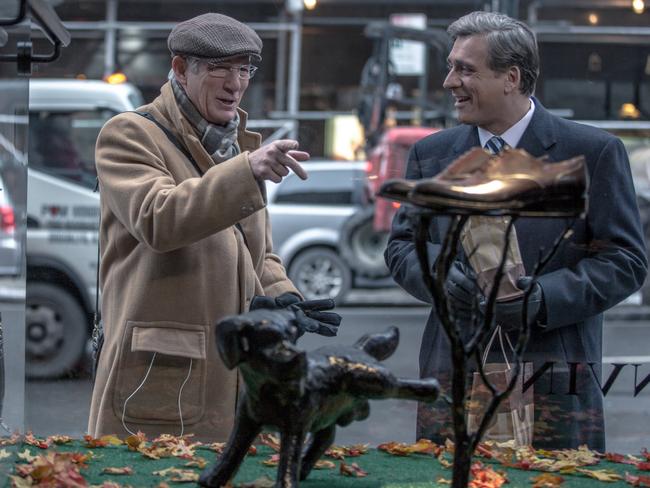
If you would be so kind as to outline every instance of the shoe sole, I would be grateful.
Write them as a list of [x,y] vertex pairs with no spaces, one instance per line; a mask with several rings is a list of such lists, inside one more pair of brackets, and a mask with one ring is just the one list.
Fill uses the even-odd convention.
[[418,207],[423,207],[441,213],[456,215],[514,215],[528,217],[580,217],[585,215],[587,210],[587,200],[583,198],[577,200],[573,198],[562,198],[529,204],[515,201],[493,202],[471,202],[438,197],[427,197],[425,201],[413,196],[406,201]]

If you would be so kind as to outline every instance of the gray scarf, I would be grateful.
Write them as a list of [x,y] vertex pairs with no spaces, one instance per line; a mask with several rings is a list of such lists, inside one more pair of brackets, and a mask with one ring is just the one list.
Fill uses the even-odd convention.
[[183,114],[190,122],[200,137],[202,145],[216,164],[227,160],[239,154],[240,150],[237,143],[237,131],[239,124],[239,115],[237,112],[234,118],[224,126],[216,125],[209,122],[202,117],[187,95],[184,89],[176,79],[172,70],[170,71],[169,78],[175,98]]

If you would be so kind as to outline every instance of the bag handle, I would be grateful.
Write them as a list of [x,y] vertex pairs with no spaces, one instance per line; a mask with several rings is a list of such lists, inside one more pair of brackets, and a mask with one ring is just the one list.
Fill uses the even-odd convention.
[[505,362],[507,370],[511,369],[510,363],[509,363],[503,342],[503,335],[505,335],[506,339],[511,351],[514,353],[515,351],[507,333],[502,333],[502,329],[500,325],[497,325],[489,341],[483,354],[482,362],[482,366],[485,366],[489,352],[491,349],[494,339],[498,334],[501,351],[503,355]]

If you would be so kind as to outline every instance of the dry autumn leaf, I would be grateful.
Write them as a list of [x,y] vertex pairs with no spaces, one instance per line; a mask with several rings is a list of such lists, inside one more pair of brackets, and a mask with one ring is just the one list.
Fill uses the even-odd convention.
[[136,450],[139,452],[145,457],[150,459],[157,460],[162,458],[171,457],[172,453],[171,449],[166,447],[162,447],[146,446],[142,445]]
[[204,469],[207,465],[208,463],[205,458],[201,457],[198,457],[184,464],[185,467],[195,467],[200,469]]
[[191,470],[187,470],[177,469],[170,475],[169,481],[176,483],[194,483],[198,482],[199,478],[199,474]]
[[167,468],[162,470],[158,470],[151,473],[155,476],[159,476],[163,477],[166,476],[178,468],[172,467]]
[[473,479],[468,483],[468,488],[499,488],[504,484],[508,482],[506,475],[502,472],[498,472],[489,466],[485,466],[479,462],[475,462],[470,469]]
[[33,485],[31,481],[31,480],[26,479],[16,475],[10,475],[9,478],[11,480],[11,484],[12,488],[31,488]]
[[369,446],[368,444],[355,444],[350,446],[341,446],[333,445],[328,448],[324,454],[326,456],[335,459],[343,460],[347,457],[357,457],[367,453]]
[[279,464],[279,460],[280,456],[277,453],[272,455],[267,459],[261,462],[265,465],[272,467],[276,466]]
[[[28,480],[31,484],[26,486],[38,485],[43,486],[74,488],[83,488],[87,487],[87,483],[79,471],[80,467],[85,467],[84,461],[88,457],[80,453],[71,453],[67,452],[63,453],[49,451],[44,454],[36,457],[29,464],[17,465],[14,470],[19,477]],[[17,482],[14,479],[14,485],[19,486],[24,485],[24,482]]]
[[130,451],[137,451],[140,446],[147,442],[146,436],[143,432],[139,431],[138,432],[127,437],[124,442],[127,446]]
[[32,455],[30,451],[26,448],[21,452],[17,453],[17,457],[22,460],[27,462],[30,463],[37,459],[38,456],[36,456]]
[[560,486],[564,482],[564,478],[558,475],[547,473],[543,473],[538,476],[531,478],[531,480],[533,483],[532,488],[556,488]]
[[169,477],[169,481],[177,483],[192,482],[198,482],[199,474],[191,470],[185,470],[174,467],[169,467],[169,468],[153,472],[152,474],[156,476]]
[[58,444],[56,445],[66,444],[72,442],[72,438],[70,436],[64,435],[53,435],[46,438],[46,442],[50,444]]
[[222,454],[223,450],[225,447],[226,443],[225,442],[219,443],[221,442],[216,442],[211,444],[207,445],[208,448],[218,454]]
[[1,450],[0,451],[0,460],[5,459],[11,457],[11,453],[4,449],[3,449]]
[[271,478],[267,476],[263,476],[249,483],[243,483],[239,485],[238,484],[239,488],[275,488],[275,481]]
[[132,475],[134,470],[130,467],[106,467],[102,469],[102,474],[119,475]]
[[621,454],[615,453],[606,452],[603,457],[608,461],[616,463],[636,465],[638,461],[628,456],[625,456]]
[[32,432],[28,432],[23,439],[24,443],[28,444],[41,449],[48,449],[51,444],[44,439],[41,439],[34,436]]
[[85,447],[90,448],[102,448],[108,446],[109,444],[107,440],[103,440],[100,438],[95,438],[89,435],[85,435],[84,434],[83,439],[85,442]]
[[641,475],[637,476],[636,475],[632,475],[626,471],[624,480],[625,479],[626,483],[636,487],[650,487],[650,476],[645,476]]
[[365,477],[369,474],[360,467],[359,467],[357,463],[347,464],[341,461],[339,471],[341,475],[353,477]]
[[325,451],[324,456],[331,457],[331,458],[336,459],[343,460],[345,457],[345,451],[342,447],[333,445]]
[[10,437],[6,438],[0,438],[0,446],[14,445],[18,443],[19,442],[21,437],[20,434],[12,434]]
[[600,470],[590,470],[577,467],[575,471],[589,477],[596,479],[600,481],[609,482],[615,481],[623,479],[623,477],[617,473],[611,470],[602,469]]
[[430,454],[437,456],[442,452],[443,448],[429,440],[425,439],[422,439],[414,444],[408,444],[396,442],[394,441],[378,445],[377,449],[384,451],[392,455],[399,456],[408,456],[412,454]]
[[334,469],[336,466],[334,462],[327,460],[320,460],[315,463],[314,468],[315,469]]
[[115,435],[106,435],[99,438],[103,441],[107,443],[107,445],[117,446],[122,445],[125,443]]
[[263,433],[259,435],[259,442],[264,445],[270,448],[276,452],[280,452],[280,439],[276,435],[269,433]]

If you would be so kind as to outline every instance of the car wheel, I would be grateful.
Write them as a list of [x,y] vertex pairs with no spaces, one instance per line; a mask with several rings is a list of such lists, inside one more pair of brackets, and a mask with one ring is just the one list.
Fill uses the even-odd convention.
[[349,268],[336,252],[329,248],[323,247],[315,247],[302,252],[291,261],[287,275],[306,299],[334,299],[338,304],[342,302],[350,289],[352,280],[352,274]]
[[375,231],[373,227],[374,211],[374,206],[366,206],[355,213],[342,225],[340,237],[341,256],[354,271],[360,275],[371,278],[382,278],[391,275],[384,261],[384,253],[388,240],[389,233]]
[[26,301],[26,375],[30,378],[55,378],[70,372],[75,368],[85,352],[85,348],[88,337],[88,326],[86,314],[75,298],[63,288],[47,283],[28,283]]

